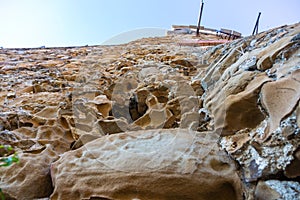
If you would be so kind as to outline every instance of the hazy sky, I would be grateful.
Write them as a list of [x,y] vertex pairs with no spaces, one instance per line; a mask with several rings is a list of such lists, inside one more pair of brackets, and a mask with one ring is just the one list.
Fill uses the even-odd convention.
[[[0,46],[7,47],[16,47],[61,46],[94,45],[100,44],[118,34],[140,28],[151,28],[170,29],[172,24],[196,25],[198,19],[200,4],[201,0],[0,0]],[[245,35],[251,34],[259,11],[262,12],[260,24],[260,31],[282,25],[295,23],[300,21],[300,0],[204,0],[205,6],[202,21],[202,25],[216,29],[225,28],[233,29],[238,31]]]

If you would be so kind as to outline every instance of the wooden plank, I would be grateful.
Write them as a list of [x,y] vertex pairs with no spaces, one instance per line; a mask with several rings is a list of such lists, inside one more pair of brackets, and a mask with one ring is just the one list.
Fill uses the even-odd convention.
[[215,32],[217,32],[217,30],[216,29],[208,28],[204,28],[204,30]]
[[[189,25],[189,28],[193,29],[197,29],[197,26],[195,25]],[[200,27],[201,30],[201,27],[205,28],[202,26],[201,26]]]
[[232,30],[221,28],[220,32],[224,34],[231,35],[232,31]]
[[232,35],[236,37],[241,37],[242,35],[242,34],[236,31],[234,31],[233,30]]
[[186,25],[172,25],[172,28],[175,29],[187,29],[190,27]]

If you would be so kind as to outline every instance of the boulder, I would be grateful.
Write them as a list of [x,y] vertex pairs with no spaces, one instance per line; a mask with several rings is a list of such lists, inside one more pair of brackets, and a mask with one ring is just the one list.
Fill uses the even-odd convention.
[[225,152],[219,150],[217,145],[218,135],[212,132],[205,132],[201,133],[182,129],[170,129],[166,130],[155,130],[128,132],[115,135],[105,136],[88,143],[79,149],[65,153],[58,161],[52,164],[51,171],[54,189],[51,199],[93,199],[91,198],[120,200],[133,199],[151,199],[155,200],[164,199],[231,199],[242,199],[242,189],[241,182],[236,172],[236,167],[233,161],[227,156]]

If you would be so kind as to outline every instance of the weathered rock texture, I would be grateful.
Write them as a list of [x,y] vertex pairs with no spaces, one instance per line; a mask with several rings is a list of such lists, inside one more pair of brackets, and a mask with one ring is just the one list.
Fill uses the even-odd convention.
[[260,200],[271,199],[299,199],[300,184],[298,182],[286,181],[269,180],[267,181],[260,181],[257,186],[255,193],[256,199]]
[[[252,36],[232,41],[213,47],[188,47],[180,45],[182,40],[189,36],[172,36],[142,39],[124,45],[112,46],[94,46],[59,48],[19,49],[0,49],[0,144],[8,144],[14,147],[20,157],[20,162],[8,167],[0,167],[0,187],[8,199],[98,199],[188,199],[289,199],[300,196],[299,188],[300,176],[300,47],[300,24],[280,27]],[[201,40],[213,37],[201,35]]]
[[51,199],[89,199],[94,198],[119,199],[175,199],[242,199],[242,188],[241,181],[236,171],[235,163],[223,152],[219,150],[213,133],[209,132],[201,133],[185,129],[167,129],[161,130],[138,131],[118,134],[103,137],[86,144],[83,148],[65,153],[60,159],[51,166],[51,171],[53,182],[55,189]]
[[51,195],[53,188],[50,173],[50,164],[58,159],[58,155],[52,148],[49,144],[45,149],[36,152],[24,153],[19,155],[21,158],[20,163],[1,171],[1,182],[6,183],[1,185],[1,189],[7,194],[8,199],[26,199],[42,198]]

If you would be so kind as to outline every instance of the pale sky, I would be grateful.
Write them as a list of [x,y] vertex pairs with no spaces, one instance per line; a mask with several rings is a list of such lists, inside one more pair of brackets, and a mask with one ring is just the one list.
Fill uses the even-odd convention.
[[[48,47],[63,46],[98,45],[121,33],[142,28],[156,28],[160,30],[170,29],[173,24],[192,25],[197,24],[201,0],[93,0],[0,0],[0,46],[5,47],[35,47],[44,46]],[[261,31],[282,25],[295,23],[300,21],[300,0],[204,0],[204,10],[201,24],[207,27],[218,29],[223,28],[232,29],[241,32],[244,36],[251,35],[255,22],[259,12],[262,12],[259,30]]]

